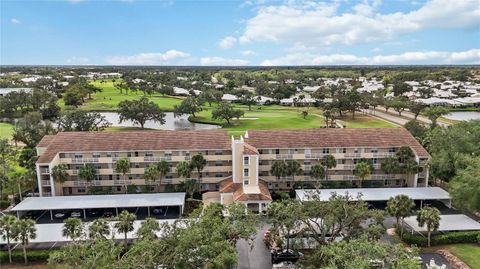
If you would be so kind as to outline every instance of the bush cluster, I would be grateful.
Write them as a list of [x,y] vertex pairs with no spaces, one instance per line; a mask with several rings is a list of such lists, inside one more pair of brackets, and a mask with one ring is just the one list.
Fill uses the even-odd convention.
[[[49,250],[28,250],[27,253],[27,257],[29,262],[47,262],[50,254],[52,252]],[[13,250],[12,253],[12,261],[18,263],[23,263],[24,259],[22,250]],[[0,251],[0,263],[5,264],[9,262],[8,253],[5,248],[5,251]]]
[[[475,243],[479,242],[480,236],[480,231],[468,231],[464,232],[451,232],[443,234],[435,235],[431,237],[431,246],[450,244],[467,243]],[[403,237],[403,241],[411,245],[416,245],[419,247],[426,247],[428,243],[428,240],[426,236],[424,237],[420,235],[413,235],[408,233],[404,233]]]

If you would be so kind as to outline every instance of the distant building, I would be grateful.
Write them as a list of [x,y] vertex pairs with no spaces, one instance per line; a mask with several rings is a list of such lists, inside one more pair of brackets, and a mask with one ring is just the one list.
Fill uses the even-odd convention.
[[0,96],[4,96],[8,94],[8,93],[15,92],[25,92],[30,93],[32,90],[32,88],[0,88]]

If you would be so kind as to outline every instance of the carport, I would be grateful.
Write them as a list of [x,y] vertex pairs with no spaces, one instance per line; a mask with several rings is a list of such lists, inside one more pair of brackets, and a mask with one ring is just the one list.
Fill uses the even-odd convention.
[[378,201],[387,201],[392,197],[399,195],[405,195],[415,201],[420,201],[421,207],[423,206],[423,202],[427,200],[436,200],[440,201],[450,208],[451,208],[451,199],[448,192],[439,187],[404,187],[400,188],[361,188],[339,189],[321,189],[317,190],[313,189],[302,189],[296,190],[296,199],[302,201],[307,201],[313,199],[311,198],[318,194],[320,201],[327,201],[335,194],[344,196],[348,194],[354,202],[359,198],[364,201],[369,201],[373,202]]
[[54,211],[62,211],[75,210],[83,212],[83,218],[87,219],[87,210],[104,209],[114,209],[116,215],[123,209],[133,209],[146,208],[147,215],[151,217],[151,209],[158,207],[172,207],[177,208],[179,215],[183,213],[185,198],[185,193],[157,193],[153,194],[130,194],[108,195],[93,195],[71,196],[39,197],[31,197],[27,198],[10,210],[17,213],[17,217],[21,217],[28,212],[48,212],[52,221]]
[[[454,214],[452,215],[440,215],[440,220],[439,227],[436,232],[464,231],[476,231],[480,230],[480,223],[464,214]],[[404,219],[404,222],[407,226],[412,232],[416,232],[420,234],[427,233],[427,229],[426,226],[422,227],[418,226],[418,222],[415,215]]]

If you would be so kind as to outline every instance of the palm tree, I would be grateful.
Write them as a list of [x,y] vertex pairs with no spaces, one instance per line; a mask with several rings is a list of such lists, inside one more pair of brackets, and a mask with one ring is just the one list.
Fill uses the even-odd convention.
[[328,180],[328,170],[332,168],[336,167],[337,163],[337,162],[334,156],[330,154],[324,156],[322,162],[325,167],[325,180]]
[[12,183],[16,183],[20,200],[21,201],[23,200],[22,193],[22,186],[26,185],[27,179],[28,181],[27,172],[24,170],[18,170],[11,173],[10,177],[12,181]]
[[325,171],[324,167],[320,164],[315,164],[315,165],[311,167],[310,174],[310,176],[316,180],[316,184],[315,185],[316,189],[319,189],[321,186],[321,180],[325,178]]
[[89,238],[94,239],[98,238],[102,238],[105,239],[110,233],[110,227],[105,219],[101,218],[94,220],[89,227],[88,232]]
[[394,197],[392,197],[388,200],[386,210],[390,215],[395,217],[396,219],[396,226],[398,227],[400,223],[400,219],[402,223],[400,227],[400,237],[403,238],[403,234],[404,218],[410,216],[412,213],[415,206],[415,205],[414,201],[407,196],[405,195],[398,195]]
[[183,161],[184,162],[179,162],[176,166],[176,173],[177,173],[179,177],[183,177],[186,179],[190,177],[191,175],[192,169],[191,165],[187,162]]
[[9,256],[9,262],[12,263],[12,258],[10,245],[10,241],[12,238],[12,236],[16,221],[18,220],[15,216],[11,215],[5,215],[0,218],[0,235],[1,233],[3,239],[7,242],[7,248]]
[[202,171],[207,164],[207,162],[205,158],[204,158],[202,154],[195,154],[191,159],[190,163],[191,167],[197,171],[199,182],[201,184],[202,175]]
[[430,247],[431,232],[434,231],[438,230],[440,223],[440,211],[436,208],[425,206],[418,212],[417,219],[419,227],[421,227],[426,226],[428,235],[428,247]]
[[87,182],[87,184],[85,185],[88,191],[88,184],[89,186],[94,179],[95,181],[95,179],[97,175],[97,171],[94,165],[92,164],[84,164],[79,170],[78,175],[79,177]]
[[145,180],[147,180],[151,182],[155,181],[159,178],[160,174],[156,166],[152,165],[145,169],[144,175],[143,175]]
[[127,159],[121,159],[115,162],[115,172],[122,174],[124,184],[125,192],[126,194],[127,192],[127,187],[126,178],[126,174],[130,172],[130,167],[131,165],[129,160]]
[[280,178],[286,176],[287,166],[284,160],[275,160],[271,166],[270,173],[276,177],[278,181]]
[[53,167],[51,173],[52,176],[55,181],[61,183],[65,182],[68,178],[69,175],[67,171],[68,169],[67,165],[65,164],[60,164]]
[[362,161],[357,164],[354,173],[354,175],[360,179],[359,184],[359,188],[362,188],[362,184],[363,180],[364,180],[371,175],[371,166],[369,163],[365,162]]
[[160,231],[160,226],[158,222],[155,218],[150,218],[150,217],[145,219],[137,231],[137,237],[143,239],[147,238],[149,239],[153,239],[157,238],[156,233],[156,232]]
[[28,245],[30,239],[35,239],[36,237],[36,230],[35,223],[33,220],[29,219],[21,219],[17,221],[16,221],[14,225],[13,233],[12,234],[16,241],[19,241],[22,245],[22,246],[24,257],[25,264],[27,264],[28,260],[27,259],[26,249],[26,245]]
[[187,195],[193,199],[193,194],[199,191],[200,191],[200,186],[198,182],[196,180],[192,179],[188,179],[184,181],[185,192],[186,190]]
[[299,162],[295,160],[290,160],[286,162],[286,175],[291,176],[292,176],[292,182],[293,180],[292,189],[294,189],[295,179],[295,175],[299,175],[304,172],[303,171]]
[[399,171],[399,167],[400,165],[397,158],[395,157],[392,157],[385,159],[383,163],[382,161],[381,167],[381,171],[382,170],[387,174],[394,174],[398,172]]
[[117,217],[118,221],[119,222],[115,223],[115,227],[119,233],[124,233],[125,247],[126,250],[128,246],[127,236],[127,233],[133,231],[134,229],[134,225],[133,227],[134,222],[136,219],[136,215],[125,210],[123,211],[122,211],[120,215]]
[[64,226],[62,232],[63,236],[71,238],[74,243],[76,239],[77,239],[83,236],[83,225],[82,221],[78,218],[69,218],[65,220]]
[[162,184],[162,180],[164,176],[168,173],[170,169],[169,164],[165,161],[161,161],[156,164],[157,169],[159,172],[159,180],[158,191],[160,191],[160,185]]

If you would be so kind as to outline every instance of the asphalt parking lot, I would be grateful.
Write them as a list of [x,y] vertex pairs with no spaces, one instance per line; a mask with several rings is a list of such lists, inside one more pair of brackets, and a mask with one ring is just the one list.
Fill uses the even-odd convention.
[[[52,210],[53,220],[51,218],[50,211],[46,210],[42,211],[28,211],[24,217],[34,219],[38,224],[61,223],[66,219],[70,217],[77,217],[85,221],[92,221],[98,218],[103,217],[108,218],[116,216],[117,209],[113,208],[101,208],[97,209],[87,209],[84,211],[83,209],[73,210]],[[150,217],[158,219],[178,219],[181,215],[179,206],[164,206],[162,207],[150,207]],[[136,215],[138,220],[143,220],[148,217],[148,208],[144,207],[137,207],[133,208],[118,208],[118,213],[121,213],[124,209]],[[86,216],[83,215],[85,211]]]

